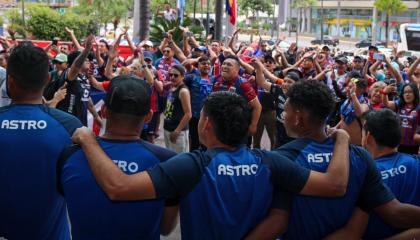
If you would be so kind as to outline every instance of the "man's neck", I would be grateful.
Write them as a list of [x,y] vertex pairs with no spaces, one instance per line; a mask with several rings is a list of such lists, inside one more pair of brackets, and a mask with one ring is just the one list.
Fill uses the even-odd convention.
[[217,141],[212,142],[208,143],[205,145],[207,149],[212,150],[210,149],[215,149],[217,148],[226,150],[231,151],[233,151],[237,149],[237,147],[230,146]]
[[30,97],[31,96],[26,96],[23,98],[16,98],[12,99],[12,104],[31,104],[35,105],[39,104],[43,104],[42,96]]
[[304,131],[297,137],[300,138],[313,140],[317,142],[323,142],[328,137],[324,129],[325,129],[325,126],[321,128],[311,129]]
[[113,123],[107,122],[105,132],[102,138],[112,140],[139,140],[140,138],[141,130],[143,127],[143,123],[142,123],[135,127],[121,127],[125,125],[122,123],[117,122]]
[[389,147],[381,148],[377,148],[377,147],[370,151],[370,152],[372,156],[375,160],[381,157],[393,154],[398,152],[398,148],[387,148]]
[[201,77],[204,78],[208,78],[209,74],[206,72],[200,72]]

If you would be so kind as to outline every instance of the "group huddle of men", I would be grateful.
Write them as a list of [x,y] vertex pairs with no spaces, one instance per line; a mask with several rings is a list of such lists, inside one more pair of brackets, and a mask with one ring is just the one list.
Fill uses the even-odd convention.
[[[256,93],[241,86],[243,79],[238,76],[243,60],[233,56],[226,57],[220,65],[222,77],[214,83],[213,92],[201,100],[202,108],[195,113],[197,135],[202,148],[191,152],[178,154],[140,139],[144,125],[153,118],[150,83],[130,74],[119,74],[109,82],[100,117],[94,116],[100,123],[101,117],[106,119],[105,133],[98,138],[80,120],[76,117],[87,113],[87,109],[79,106],[67,95],[65,112],[47,106],[43,98],[50,77],[48,56],[44,50],[26,42],[16,45],[8,58],[5,87],[12,104],[0,108],[0,239],[159,239],[161,234],[168,235],[176,226],[179,212],[182,239],[380,239],[389,237],[397,239],[412,239],[420,236],[420,164],[414,157],[398,152],[401,136],[400,116],[387,108],[363,113],[360,142],[363,147],[350,144],[351,136],[343,129],[327,132],[327,125],[336,106],[337,95],[330,89],[338,83],[327,84],[312,80],[306,80],[294,70],[285,71],[285,78],[277,81],[266,81],[270,74],[260,60],[253,58],[249,61],[256,83],[278,98],[283,97],[281,117],[283,132],[290,138],[280,147],[268,151],[247,147],[248,134],[256,131],[260,109]],[[88,37],[84,50],[74,57],[72,67],[63,73],[80,95],[80,84],[89,80],[79,78],[81,72],[89,69],[88,57],[92,40]],[[306,56],[300,62],[308,61]],[[233,88],[239,82],[239,89]]]

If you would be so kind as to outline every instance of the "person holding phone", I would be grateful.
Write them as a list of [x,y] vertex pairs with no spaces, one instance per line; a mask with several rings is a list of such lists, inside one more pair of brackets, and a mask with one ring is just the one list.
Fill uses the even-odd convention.
[[388,96],[391,93],[397,91],[396,84],[390,84],[382,91],[383,95],[383,105],[397,113],[399,115],[401,122],[401,126],[402,136],[400,144],[397,151],[409,154],[417,154],[419,146],[420,140],[420,134],[417,133],[419,118],[420,109],[419,108],[419,102],[420,100],[418,86],[414,83],[410,83],[408,84],[404,84],[402,88],[402,92],[400,93],[399,98],[395,101],[389,101]]

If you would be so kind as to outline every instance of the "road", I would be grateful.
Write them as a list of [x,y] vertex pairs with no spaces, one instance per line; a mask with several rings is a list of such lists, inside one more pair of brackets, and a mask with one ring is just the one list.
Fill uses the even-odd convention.
[[[355,49],[355,45],[356,41],[342,40],[340,38],[340,44],[336,47],[342,50],[350,50]],[[298,46],[301,47],[307,47],[313,45],[309,42],[315,38],[312,36],[298,36]],[[238,40],[241,41],[249,42],[250,40],[250,35],[243,34],[239,34],[238,36]],[[292,37],[288,37],[288,35],[287,35],[285,40],[290,43],[295,42],[296,42],[296,38],[293,33]],[[269,36],[262,36],[262,39],[267,40],[268,40],[272,37]],[[254,35],[254,40],[257,39]]]

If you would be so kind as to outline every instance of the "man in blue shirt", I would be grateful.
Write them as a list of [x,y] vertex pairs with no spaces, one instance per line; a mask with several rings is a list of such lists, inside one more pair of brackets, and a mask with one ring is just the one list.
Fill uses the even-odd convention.
[[[84,155],[79,146],[68,148],[60,159],[61,166],[59,170],[61,177],[61,183],[66,200],[71,224],[72,236],[76,239],[159,239],[160,233],[160,225],[164,204],[163,200],[120,202],[112,202],[100,188],[94,178]],[[122,75],[112,80],[101,112],[106,116],[107,122],[105,133],[98,141],[101,146],[123,172],[130,175],[143,171],[177,154],[173,152],[141,140],[140,135],[144,122],[150,120],[152,115],[150,108],[150,96],[148,84],[134,76]]]
[[0,108],[0,206],[0,239],[70,239],[65,202],[56,189],[57,183],[56,171],[58,158],[65,147],[71,144],[71,136],[75,129],[82,126],[79,120],[71,115],[55,109],[50,109],[42,104],[42,98],[43,90],[48,80],[48,57],[43,49],[34,46],[30,43],[24,42],[15,48],[11,54],[7,68],[7,86],[8,94],[12,100],[12,105]]
[[[400,203],[389,190],[385,187],[379,174],[376,170],[375,164],[367,152],[360,148],[351,145],[350,150],[350,175],[346,194],[342,197],[333,199],[297,196],[290,207],[290,220],[287,232],[283,235],[284,239],[320,239],[342,227],[352,215],[355,205],[367,211],[373,210],[386,221],[396,227],[411,227],[420,225],[420,208],[410,205]],[[327,137],[325,129],[326,119],[334,107],[333,95],[329,88],[321,83],[314,81],[305,81],[293,85],[289,91],[285,107],[284,124],[288,135],[298,139],[277,149],[277,153],[290,159],[307,168],[321,172],[328,168],[330,164],[331,151],[335,141]],[[272,222],[280,222],[281,218],[271,213],[266,220],[252,232],[254,236],[260,236],[272,228],[282,228],[282,223],[278,226],[266,224]],[[276,237],[272,234],[268,239]]]
[[[337,135],[337,142],[334,156],[331,160],[331,167],[324,173],[309,171],[280,156],[270,154],[262,151],[252,152],[242,144],[247,135],[247,130],[251,121],[251,112],[244,98],[232,92],[221,91],[212,94],[205,100],[198,125],[198,131],[201,143],[209,150],[181,154],[147,171],[132,175],[126,175],[118,169],[100,148],[88,129],[80,129],[72,138],[81,144],[97,181],[111,199],[128,200],[181,197],[181,226],[183,239],[242,239],[265,215],[272,201],[272,192],[277,193],[279,188],[290,192],[321,196],[336,196],[343,195],[347,186],[348,172],[348,135],[342,132]],[[278,194],[274,195],[279,198],[275,206],[280,207],[289,203]]]
[[[378,109],[380,110],[368,112],[364,117],[365,121],[362,134],[362,143],[367,149],[375,160],[377,170],[381,175],[384,182],[391,190],[399,201],[415,205],[420,206],[420,187],[416,184],[420,184],[420,162],[411,156],[403,153],[398,153],[398,147],[400,143],[401,135],[401,124],[398,116],[392,111],[388,109]],[[386,224],[375,214],[371,214],[368,225],[363,239],[382,239],[400,232],[403,229],[396,229]]]
[[211,65],[210,60],[207,56],[203,56],[198,59],[198,67],[197,69],[192,66],[192,64],[187,64],[185,68],[189,71],[184,80],[185,85],[189,88],[191,97],[192,117],[189,123],[189,133],[191,141],[190,148],[190,152],[199,148],[200,145],[198,135],[197,127],[201,109],[204,101],[211,92],[213,83],[213,76],[209,75]]

